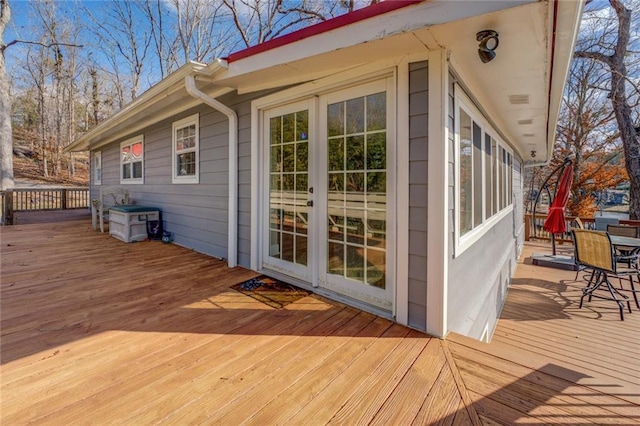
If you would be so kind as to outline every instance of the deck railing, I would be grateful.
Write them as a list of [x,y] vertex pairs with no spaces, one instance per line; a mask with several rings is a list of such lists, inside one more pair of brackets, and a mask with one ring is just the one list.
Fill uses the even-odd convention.
[[13,224],[13,216],[15,212],[34,211],[59,210],[89,208],[90,202],[89,191],[88,187],[60,187],[56,188],[14,188],[0,192],[0,196],[2,203],[2,224],[7,225]]
[[[539,214],[533,215],[528,212],[525,216],[525,240],[529,241],[530,239],[545,240],[551,240],[551,234],[544,229],[543,225],[547,217],[547,214]],[[570,228],[572,227],[576,227],[576,217],[566,217],[566,226],[567,232],[555,235],[555,240],[558,242],[572,242]],[[595,229],[595,218],[587,218],[579,217],[585,229]],[[622,225],[640,226],[640,221],[632,220],[626,220],[622,219],[618,222]]]

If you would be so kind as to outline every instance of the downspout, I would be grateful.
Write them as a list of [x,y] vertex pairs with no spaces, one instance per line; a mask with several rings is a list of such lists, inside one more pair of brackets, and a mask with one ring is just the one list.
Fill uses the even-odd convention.
[[185,90],[193,97],[201,100],[206,104],[217,111],[226,115],[229,123],[229,180],[228,209],[228,252],[227,259],[228,267],[233,267],[237,266],[237,247],[238,225],[238,188],[237,190],[238,180],[238,120],[236,112],[227,106],[199,90],[196,86],[194,75],[185,76]]

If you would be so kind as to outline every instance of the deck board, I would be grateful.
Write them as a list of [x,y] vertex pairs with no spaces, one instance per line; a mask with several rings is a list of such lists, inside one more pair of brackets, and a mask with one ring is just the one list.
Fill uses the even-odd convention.
[[337,412],[333,416],[329,423],[340,424],[347,422],[355,422],[361,424],[367,424],[380,414],[380,410],[387,404],[394,403],[389,397],[396,392],[402,392],[405,387],[410,387],[411,368],[417,366],[417,359],[422,359],[424,356],[418,357],[430,341],[421,338],[420,333],[412,331],[406,337],[398,348],[389,354],[356,390]]
[[528,265],[523,256],[491,344],[487,344],[452,333],[445,342],[314,294],[277,310],[229,288],[257,274],[242,268],[228,269],[222,261],[173,245],[151,242],[127,244],[91,229],[89,219],[2,227],[0,294],[0,423],[5,424],[152,424],[216,423],[231,424],[431,424],[454,425],[481,424],[640,424],[640,351],[640,313],[636,310],[620,322],[615,307],[600,300],[577,309],[582,283],[574,281],[575,273]]
[[428,424],[449,425],[453,424],[456,416],[455,410],[459,408],[463,410],[461,406],[462,400],[448,364],[445,364],[440,373],[413,422],[415,424]]
[[[374,420],[374,424],[411,424],[417,416],[420,409],[435,384],[440,372],[445,366],[446,361],[436,339],[428,342],[421,355],[406,373],[406,375],[381,407]],[[409,394],[416,394],[414,398],[405,398]],[[455,399],[456,395],[452,394],[450,398]],[[340,416],[336,416],[336,420],[340,420]]]

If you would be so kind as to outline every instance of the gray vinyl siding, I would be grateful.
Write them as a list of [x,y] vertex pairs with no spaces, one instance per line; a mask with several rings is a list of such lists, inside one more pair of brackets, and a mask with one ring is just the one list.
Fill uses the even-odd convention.
[[409,64],[409,71],[409,239],[409,253],[408,290],[409,294],[408,319],[410,327],[425,330],[426,326],[427,278],[427,217],[428,125],[428,65],[426,61]]
[[[172,233],[175,243],[215,257],[227,258],[228,241],[228,120],[226,116],[205,105],[200,105],[99,149],[102,153],[103,176],[101,186],[92,186],[91,198],[98,198],[100,187],[119,186],[129,189],[132,203],[160,207],[165,229]],[[219,99],[236,111],[239,119],[239,189],[240,193],[239,210],[239,263],[244,266],[249,266],[250,250],[249,236],[250,216],[250,148],[251,98],[231,94]],[[199,113],[200,139],[200,164],[198,184],[172,184],[172,123],[195,113]],[[120,142],[140,133],[144,134],[144,184],[121,185],[119,174],[119,156]]]
[[[119,174],[119,141],[102,148],[103,164],[103,186],[121,186],[129,189],[131,201],[136,204],[153,206],[161,208],[164,229],[172,233],[174,242],[212,256],[227,258],[228,190],[228,126],[226,116],[202,105],[187,111],[183,112],[143,130],[144,138],[144,185],[120,185]],[[200,155],[199,184],[172,184],[172,123],[195,113],[199,114],[200,137],[199,148]]]
[[514,217],[510,213],[493,226],[474,244],[450,262],[449,267],[448,311],[448,326],[449,330],[478,339],[482,337],[486,329],[490,335],[494,329],[501,311],[508,286],[516,265],[516,256],[515,239],[513,233]]
[[238,257],[238,264],[245,267],[249,268],[251,261],[251,102],[243,102],[236,110],[238,117],[239,124],[238,149]]

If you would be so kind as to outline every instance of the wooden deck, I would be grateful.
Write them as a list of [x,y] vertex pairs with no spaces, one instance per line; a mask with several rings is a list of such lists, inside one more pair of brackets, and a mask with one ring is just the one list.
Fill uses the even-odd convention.
[[488,345],[453,334],[445,342],[318,296],[310,296],[277,310],[235,291],[229,287],[256,275],[241,268],[229,269],[220,261],[177,246],[153,242],[127,244],[91,230],[90,220],[0,227],[2,264],[0,301],[1,337],[0,357],[1,424],[240,424],[459,424],[640,424],[640,313],[636,310],[622,323],[617,317],[617,311],[602,301],[577,310],[578,287],[571,272],[520,265],[493,342]]
[[[452,353],[474,407],[482,419],[509,424],[640,424],[640,313],[632,301],[633,314],[625,313],[625,321],[621,323],[617,305],[610,301],[593,301],[578,309],[583,280],[575,281],[576,272],[531,265],[530,259],[531,253],[551,253],[549,244],[528,243],[511,285],[499,324],[489,345],[454,334],[449,336],[446,345]],[[566,253],[570,248],[565,245],[558,248]]]

